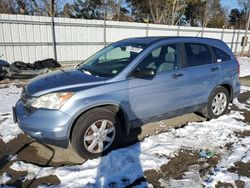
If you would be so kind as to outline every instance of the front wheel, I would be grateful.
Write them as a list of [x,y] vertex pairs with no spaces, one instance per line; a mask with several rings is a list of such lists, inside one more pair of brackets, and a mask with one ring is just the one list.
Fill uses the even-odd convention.
[[206,106],[202,111],[203,116],[204,116],[209,119],[212,119],[217,118],[223,115],[227,112],[229,103],[229,93],[227,89],[223,87],[219,86],[221,87],[217,87],[211,94],[208,100],[208,102]]
[[117,114],[107,109],[103,108],[97,108],[87,112],[81,116],[79,118],[76,123],[72,133],[71,143],[76,152],[83,158],[96,158],[106,154],[117,146],[119,140],[121,135],[121,129],[120,120]]

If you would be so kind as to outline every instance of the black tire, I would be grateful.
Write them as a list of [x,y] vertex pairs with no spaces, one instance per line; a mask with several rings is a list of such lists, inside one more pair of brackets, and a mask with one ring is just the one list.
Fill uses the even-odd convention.
[[[204,117],[208,119],[215,119],[227,113],[228,109],[228,107],[230,99],[228,90],[224,87],[220,86],[216,88],[215,88],[212,93],[211,93],[206,106],[201,112]],[[225,109],[219,114],[215,114],[213,111],[213,109],[212,104],[215,97],[219,94],[222,93],[226,96],[226,102]]]
[[[79,117],[73,129],[71,139],[71,143],[74,149],[82,158],[89,159],[98,158],[96,157],[102,156],[106,154],[117,147],[121,136],[121,123],[119,118],[118,115],[108,109],[104,108],[95,108],[95,109],[88,111]],[[113,126],[115,131],[114,138],[112,134],[111,137],[113,137],[113,141],[110,145],[105,141],[106,145],[109,145],[104,151],[100,152],[91,152],[88,150],[86,145],[89,144],[84,140],[84,136],[86,139],[87,134],[92,131],[93,135],[90,136],[94,135],[93,129],[90,128],[92,124],[99,121],[103,120],[103,119],[113,123]],[[94,125],[98,125],[98,123]]]

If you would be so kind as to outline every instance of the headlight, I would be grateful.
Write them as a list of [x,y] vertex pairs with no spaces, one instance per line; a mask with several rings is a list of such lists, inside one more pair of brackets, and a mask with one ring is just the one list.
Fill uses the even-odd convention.
[[71,92],[64,92],[60,93],[52,93],[44,95],[38,98],[33,102],[31,106],[35,107],[36,108],[56,109],[59,109],[71,96],[72,98],[73,93]]

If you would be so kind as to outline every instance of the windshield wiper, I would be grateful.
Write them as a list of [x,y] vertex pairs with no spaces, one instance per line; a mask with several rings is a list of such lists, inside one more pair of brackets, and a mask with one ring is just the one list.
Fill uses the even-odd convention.
[[91,72],[90,72],[86,70],[81,69],[83,70],[81,71],[88,75],[92,75]]
[[83,72],[83,73],[85,72],[89,72],[91,75],[99,77],[112,77],[112,75],[105,73],[107,72],[102,71],[99,69],[98,68],[98,72],[96,68],[92,67],[80,67],[82,68],[78,69],[79,70]]
[[79,70],[84,73],[88,75],[93,75],[93,70],[92,72],[89,68],[83,67],[79,68],[76,69]]

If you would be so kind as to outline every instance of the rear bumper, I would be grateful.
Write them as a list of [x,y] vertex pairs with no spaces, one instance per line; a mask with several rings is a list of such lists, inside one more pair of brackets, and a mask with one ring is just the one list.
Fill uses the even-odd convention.
[[69,129],[72,123],[72,118],[66,114],[58,110],[53,110],[39,109],[31,113],[28,113],[25,108],[21,101],[19,100],[16,105],[13,112],[14,116],[14,121],[16,120],[17,123],[20,128],[21,129],[27,134],[31,137],[39,142],[45,143],[61,147],[66,148],[68,147],[69,139]]

